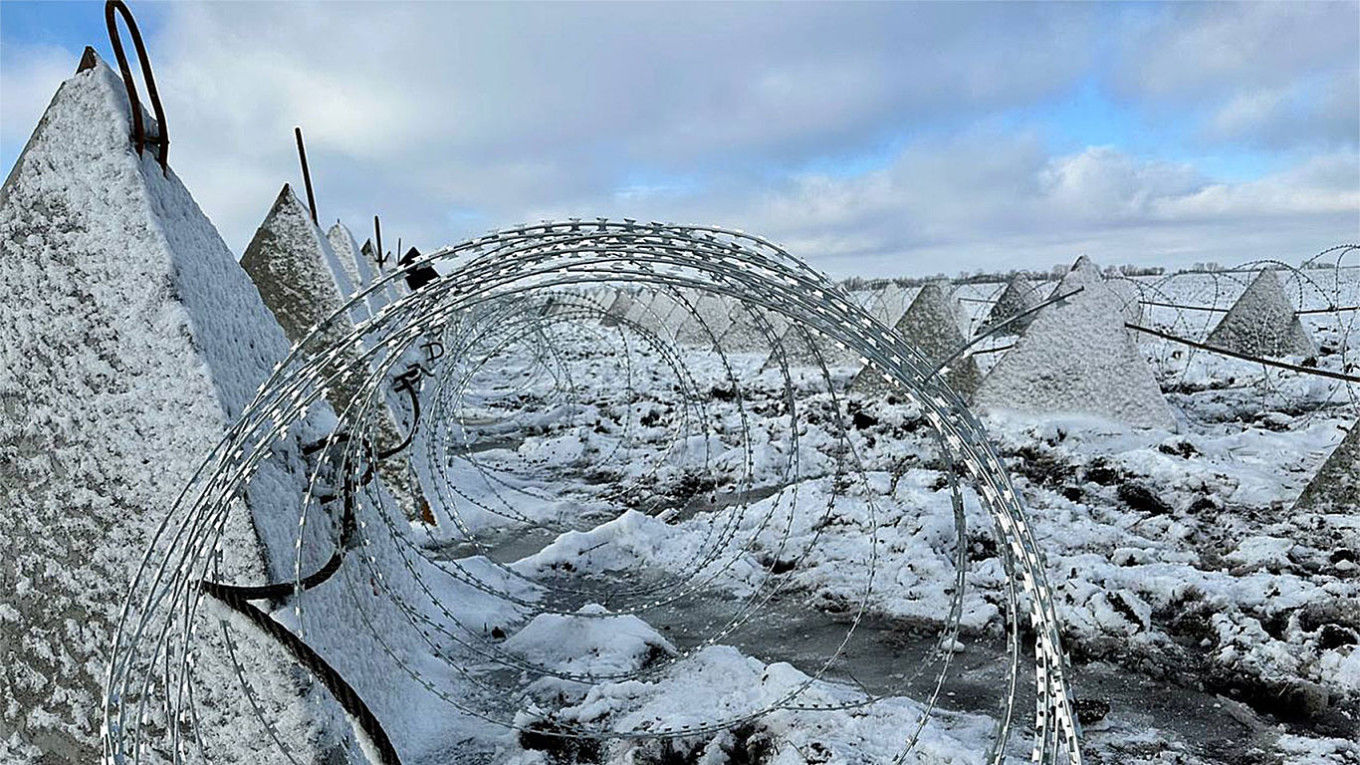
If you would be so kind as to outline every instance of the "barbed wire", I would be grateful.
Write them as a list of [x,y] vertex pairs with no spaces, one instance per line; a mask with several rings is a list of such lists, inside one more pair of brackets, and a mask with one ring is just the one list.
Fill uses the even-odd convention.
[[[629,741],[713,735],[781,711],[812,714],[875,705],[891,693],[831,697],[815,692],[893,580],[880,572],[879,549],[902,531],[890,520],[919,510],[874,490],[843,390],[844,375],[821,355],[827,347],[849,352],[889,380],[901,404],[920,413],[951,493],[955,571],[935,648],[902,671],[902,693],[933,671],[914,726],[883,733],[901,741],[895,762],[906,762],[939,704],[958,639],[969,563],[966,504],[986,513],[1004,574],[1005,673],[988,758],[1000,763],[1019,719],[1028,718],[1034,762],[1077,762],[1081,759],[1066,658],[1043,558],[1006,468],[964,402],[907,343],[816,272],[773,244],[737,230],[602,220],[542,223],[507,229],[426,255],[350,298],[337,317],[416,269],[434,267],[443,277],[394,301],[333,343],[323,324],[297,345],[204,462],[157,534],[130,591],[110,654],[104,751],[117,761],[213,759],[213,748],[231,745],[210,724],[234,707],[289,759],[304,745],[247,655],[267,649],[310,670],[350,716],[375,761],[396,761],[405,739],[387,731],[402,710],[383,688],[417,689],[463,716],[566,739]],[[554,710],[541,689],[659,681],[705,650],[732,638],[790,591],[785,578],[749,565],[761,556],[798,566],[817,557],[848,500],[865,504],[848,569],[857,572],[843,637],[796,682],[743,708],[696,710],[684,721],[628,722],[626,714],[591,720]],[[547,616],[581,623],[632,616],[669,625],[671,647],[637,666],[557,664],[514,650],[505,634]],[[684,530],[684,560],[611,569],[527,565],[526,557],[630,518]],[[250,512],[250,494],[296,489],[299,513],[291,519],[253,519],[272,571],[291,570],[291,577],[255,585],[230,562],[232,524]],[[390,408],[404,424],[410,475],[428,507],[402,507],[374,476],[380,459],[378,421]],[[363,392],[331,419],[323,404],[326,389],[342,383]],[[1033,717],[1018,711],[1023,673],[1034,672]],[[738,348],[744,331],[772,349],[770,362]],[[828,465],[804,464],[814,430]],[[714,617],[695,624],[680,617],[702,602]],[[577,552],[582,566],[610,540],[606,536]],[[281,461],[305,478],[291,485],[279,478]],[[815,365],[795,369],[788,358],[811,351]],[[1025,667],[1022,634],[1032,639],[1033,667]]]

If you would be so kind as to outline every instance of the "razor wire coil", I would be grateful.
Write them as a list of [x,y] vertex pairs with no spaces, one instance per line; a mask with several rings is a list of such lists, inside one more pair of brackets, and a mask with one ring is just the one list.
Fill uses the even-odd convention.
[[[538,223],[500,231],[420,257],[354,296],[328,321],[334,324],[414,269],[437,268],[443,277],[388,304],[335,340],[324,323],[296,345],[200,468],[163,524],[130,590],[111,655],[106,706],[105,754],[120,762],[212,760],[213,734],[202,716],[232,702],[246,709],[290,760],[296,743],[269,718],[269,700],[241,652],[254,638],[205,600],[235,574],[223,559],[231,519],[249,511],[251,493],[280,458],[305,466],[290,537],[260,533],[275,570],[291,569],[291,582],[262,585],[271,622],[347,670],[344,647],[356,645],[456,712],[512,729],[581,740],[634,741],[715,735],[780,711],[809,713],[871,706],[889,697],[868,691],[831,701],[817,691],[886,586],[879,550],[896,532],[879,518],[911,513],[890,495],[874,495],[842,381],[825,356],[830,348],[858,357],[890,381],[895,397],[924,423],[950,493],[954,574],[943,584],[948,604],[934,649],[903,673],[906,686],[936,670],[893,762],[906,762],[942,697],[968,585],[967,503],[988,518],[1002,569],[1006,664],[988,756],[995,763],[1007,756],[1021,695],[1021,630],[1033,633],[1033,761],[1080,762],[1078,733],[1056,611],[1040,551],[1009,473],[964,403],[912,347],[816,272],[765,239],[721,228],[600,220]],[[799,566],[821,554],[846,501],[864,503],[860,557],[844,637],[796,683],[748,707],[670,726],[576,719],[547,709],[535,689],[655,682],[751,625],[790,591],[784,579],[748,571],[760,555]],[[715,598],[740,572],[756,581],[737,597],[718,600],[711,624],[678,624],[672,647],[635,667],[553,664],[511,649],[503,634],[546,617],[577,623],[634,616],[653,620]],[[627,518],[684,527],[693,554],[669,570],[637,566],[618,575],[524,566],[524,558],[497,558],[507,541],[538,540],[537,553]],[[429,507],[401,507],[375,476],[377,462],[401,451],[411,463],[409,478]],[[497,634],[447,595],[471,592],[515,616]],[[766,366],[726,347],[740,330],[771,349]],[[327,389],[345,383],[363,392],[331,418],[324,403]],[[577,458],[538,458],[525,444],[570,446],[573,436],[583,445]],[[822,473],[805,464],[803,435],[816,432]],[[385,443],[384,417],[406,423],[404,442]],[[612,294],[627,293],[642,307],[611,316]],[[791,367],[795,352],[817,359],[811,370]],[[222,676],[237,682],[237,690],[212,685]],[[683,489],[682,501],[654,489]]]

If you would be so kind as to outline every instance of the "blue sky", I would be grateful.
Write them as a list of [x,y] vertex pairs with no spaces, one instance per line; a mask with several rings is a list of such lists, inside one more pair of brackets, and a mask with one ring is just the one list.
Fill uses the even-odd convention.
[[[106,30],[102,2],[90,2],[83,0],[52,0],[44,2],[5,2],[0,2],[0,69],[20,67],[32,56],[35,49],[53,52],[57,50],[76,61],[86,45],[92,45],[112,66],[114,61]],[[12,140],[12,136],[22,131],[22,126],[8,124],[9,113],[5,112],[4,139],[0,147],[0,162],[6,175],[22,149],[22,140]],[[136,19],[144,38],[155,34],[162,16],[155,4],[137,7]],[[130,38],[126,38],[131,52]]]
[[[237,252],[243,248],[281,183],[298,180],[290,127],[306,130],[322,217],[346,219],[359,229],[380,212],[392,231],[430,247],[499,226],[546,217],[610,215],[719,223],[762,233],[834,274],[891,274],[1052,265],[1084,252],[1103,262],[1167,263],[1281,257],[1295,261],[1336,242],[1360,239],[1360,7],[1356,3],[1206,4],[800,4],[794,5],[269,3],[133,4],[150,49],[174,136],[170,162]],[[0,155],[7,172],[49,98],[88,42],[109,59],[101,4],[7,2],[0,3]]]

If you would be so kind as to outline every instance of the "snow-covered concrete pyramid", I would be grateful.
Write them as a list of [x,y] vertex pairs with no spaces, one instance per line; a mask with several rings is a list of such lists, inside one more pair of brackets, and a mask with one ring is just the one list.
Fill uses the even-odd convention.
[[679,323],[676,333],[677,342],[681,345],[709,346],[725,333],[732,323],[726,300],[720,295],[705,293],[698,297],[693,306],[694,310],[684,312],[685,319]]
[[1084,292],[1038,311],[1030,326],[982,382],[973,400],[977,406],[1042,414],[1076,413],[1093,415],[1139,427],[1172,429],[1176,422],[1150,368],[1126,326],[1126,298],[1088,272],[1063,281],[1056,293],[1063,294],[1069,286],[1084,286]]
[[1142,316],[1142,307],[1137,289],[1132,281],[1122,278],[1110,280],[1103,276],[1099,267],[1086,255],[1081,255],[1048,296],[1048,300],[1092,285],[1103,285],[1110,294],[1114,295],[1126,323],[1140,324]]
[[[343,269],[326,239],[312,222],[309,213],[288,184],[284,186],[246,249],[240,262],[288,337],[295,343],[300,342],[317,326],[325,322],[343,305],[344,297],[352,293]],[[337,412],[343,411],[358,393],[359,380],[342,377],[331,386],[328,398]],[[326,323],[322,338],[327,344],[338,343],[354,330],[353,323],[339,317]]]
[[[298,344],[317,326],[323,327],[319,338],[328,347],[345,343],[356,329],[351,316],[332,316],[354,294],[339,260],[301,202],[286,183],[247,248],[240,263],[253,280],[261,296],[289,339]],[[337,413],[345,413],[352,402],[361,397],[367,366],[358,364],[358,348],[351,345],[352,350],[334,363],[333,370],[349,370],[328,384],[327,399]],[[382,462],[378,473],[413,518],[421,513],[402,454]],[[390,411],[379,412],[377,421],[383,449],[404,440]]]
[[[858,366],[862,363],[860,357],[852,351],[838,344],[827,337],[811,330],[805,330],[800,324],[788,323],[786,329],[780,337],[779,344],[782,349],[785,363],[792,367],[813,366],[820,363],[829,367],[845,367]],[[764,367],[773,366],[777,361],[773,352]]]
[[[794,323],[783,321],[784,330],[779,334],[778,349],[782,354],[782,361],[792,367],[809,367],[823,364],[830,368],[861,367],[863,362],[860,356],[823,335]],[[858,291],[850,292],[850,299],[872,314],[880,298],[880,291]],[[771,368],[781,362],[773,350],[761,368]]]
[[601,322],[608,326],[617,325],[622,318],[627,315],[635,300],[635,293],[628,289],[618,289],[608,304]]
[[[154,532],[198,467],[290,346],[233,255],[173,172],[163,172],[149,151],[139,158],[129,142],[131,115],[125,88],[114,72],[87,52],[90,64],[61,85],[0,191],[0,473],[0,667],[0,760],[7,762],[97,762],[104,672],[124,593]],[[257,583],[291,576],[293,534],[306,475],[294,449],[263,464],[258,483],[271,491],[250,491],[222,546],[226,581]],[[238,643],[238,657],[255,672],[258,703],[306,762],[322,758],[315,700],[294,673],[253,640]],[[236,683],[226,664],[205,654],[194,672],[206,682],[196,725],[221,762],[257,762],[255,742],[238,739],[265,734],[239,695],[225,696]]]
[[876,298],[869,308],[870,312],[877,320],[890,327],[894,327],[904,315],[918,293],[916,288],[901,287],[894,284],[890,284],[878,292]]
[[[960,328],[961,314],[957,302],[951,295],[947,283],[933,282],[923,286],[900,319],[895,323],[894,330],[919,352],[932,368],[952,355],[967,342]],[[944,373],[945,379],[954,390],[966,398],[976,390],[981,378],[977,365],[970,355],[953,361]],[[875,368],[865,368],[858,373],[852,382],[852,390],[864,393],[886,391],[889,384]]]
[[[367,240],[360,248],[361,260],[367,263],[373,271],[375,280],[382,278],[383,273],[377,260],[377,250],[371,240]],[[403,282],[399,279],[391,282],[387,282],[378,293],[379,300],[391,303],[400,298]]]
[[623,323],[634,326],[643,325],[649,318],[653,305],[660,305],[661,294],[650,288],[642,288],[631,303],[621,319]]
[[1360,422],[1353,423],[1348,433],[1323,464],[1296,501],[1294,509],[1312,511],[1346,513],[1353,515],[1360,511]]
[[671,315],[682,309],[676,296],[669,290],[660,289],[656,291],[652,298],[647,302],[645,310],[635,315],[639,327],[645,331],[653,333],[669,332]]
[[635,301],[634,306],[636,310],[628,312],[635,317],[637,327],[642,331],[651,333],[668,341],[674,340],[676,330],[687,320],[688,311],[683,300],[693,301],[697,299],[697,294],[687,288],[665,288],[656,290],[646,301],[645,308],[642,300]]
[[769,353],[774,339],[783,334],[789,324],[782,315],[761,309],[757,306],[744,304],[740,299],[726,295],[721,299],[725,304],[730,323],[719,339],[723,351],[748,353],[753,352]]
[[[1039,292],[1028,280],[1017,274],[1011,278],[988,314],[984,324],[984,329],[994,327],[1011,318],[1032,309],[1042,302]],[[1004,331],[1014,335],[1024,331],[1033,320],[1033,315],[1023,317],[1008,325]]]
[[[350,286],[357,290],[366,289],[374,283],[375,272],[350,231],[338,220],[327,232],[326,239]],[[367,312],[361,315],[356,315],[356,321],[365,318],[380,309],[383,301],[379,293],[375,291],[366,298]]]
[[1087,255],[1080,255],[1049,295],[1049,299],[1068,292],[1079,287],[1103,283],[1104,279],[1098,266]]
[[1274,270],[1263,270],[1252,282],[1208,336],[1207,343],[1239,353],[1256,356],[1314,355],[1317,349],[1312,339],[1297,318],[1294,308],[1285,294]]

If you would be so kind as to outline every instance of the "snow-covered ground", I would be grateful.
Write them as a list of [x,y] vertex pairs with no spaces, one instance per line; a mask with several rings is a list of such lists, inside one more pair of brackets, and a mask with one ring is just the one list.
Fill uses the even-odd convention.
[[[416,451],[439,526],[412,530],[428,557],[445,566],[469,565],[534,585],[532,602],[485,621],[488,684],[500,690],[484,712],[532,731],[469,738],[470,762],[877,762],[896,754],[917,735],[907,761],[984,762],[1008,684],[1007,582],[994,532],[966,489],[961,543],[947,470],[918,411],[883,394],[845,393],[856,365],[782,370],[757,353],[720,354],[702,347],[651,346],[629,329],[563,317],[479,360],[476,349],[443,389],[427,389],[429,421],[443,424],[421,436]],[[1047,562],[1085,729],[1085,754],[1095,762],[1355,762],[1360,749],[1360,515],[1291,511],[1294,498],[1358,416],[1350,390],[1333,381],[1208,354],[1142,335],[1139,344],[1175,412],[1175,429],[1137,429],[1078,415],[987,414],[984,423],[1013,472]],[[1227,308],[1248,280],[1198,276],[1140,280],[1145,300]],[[1355,353],[1349,314],[1302,317],[1321,351],[1310,363],[1340,371]],[[1214,323],[1185,310],[1145,307],[1142,323],[1200,340]],[[1012,757],[1028,756],[1025,728],[1033,714],[1030,661],[1021,650]],[[1001,285],[971,285],[960,292],[978,327]],[[1348,282],[1294,296],[1306,307],[1324,307],[1356,286]],[[605,744],[546,734],[575,725],[619,735]],[[961,633],[942,636],[956,607]],[[985,372],[1001,353],[978,355]]]
[[[495,296],[439,337],[447,354],[428,358],[410,464],[429,508],[406,485],[406,456],[387,463],[354,501],[358,539],[326,582],[261,607],[349,680],[408,763],[965,763],[1028,760],[1037,707],[1026,601],[1009,572],[1013,550],[944,453],[922,410],[862,373],[854,352],[807,340],[788,318],[732,314],[733,298],[687,289],[678,301],[594,285],[555,295]],[[1360,518],[1351,496],[1294,502],[1360,414],[1355,390],[1333,379],[1196,350],[1145,330],[1233,344],[1284,340],[1285,364],[1353,375],[1360,269],[1252,269],[1108,281],[1087,262],[1062,282],[1089,292],[1037,316],[1025,339],[997,333],[944,375],[971,391],[979,376],[1030,355],[1039,367],[1075,359],[1106,390],[1140,381],[1123,406],[1082,407],[1090,388],[1015,412],[1031,374],[979,391],[983,420],[1027,507],[1072,668],[1069,673],[1089,762],[1360,763]],[[139,645],[141,665],[105,663],[121,588],[181,487],[288,348],[255,289],[299,286],[294,273],[249,282],[177,179],[126,147],[128,106],[110,69],[98,63],[65,84],[3,189],[0,237],[18,256],[4,278],[14,303],[0,375],[11,480],[0,493],[15,509],[13,597],[0,605],[0,637],[8,637],[0,752],[19,761],[90,758],[97,747],[99,679],[128,678],[119,688],[165,701],[116,723],[208,750],[217,761],[356,760],[376,742],[350,739],[330,698],[241,616],[214,600],[165,618],[182,641]],[[280,431],[224,542],[215,537],[188,558],[243,580],[284,581],[331,554],[329,521],[305,508],[293,550],[294,505],[312,468],[301,447],[336,422],[326,407]],[[855,293],[869,315],[911,337],[934,362],[986,325],[1003,283],[958,288],[962,315],[940,286]],[[324,238],[286,187],[294,236],[315,245],[311,284],[337,277],[329,307],[290,327],[296,339],[369,274],[343,227]],[[349,308],[354,322],[378,322],[404,289],[380,290]],[[177,693],[123,674],[160,664],[186,668]],[[381,443],[417,408],[380,392]],[[171,562],[176,598],[200,591],[199,575]],[[1254,316],[1287,323],[1258,336]],[[181,612],[160,593],[145,608]],[[790,346],[772,357],[761,345],[778,338]],[[240,640],[218,638],[220,621]]]

